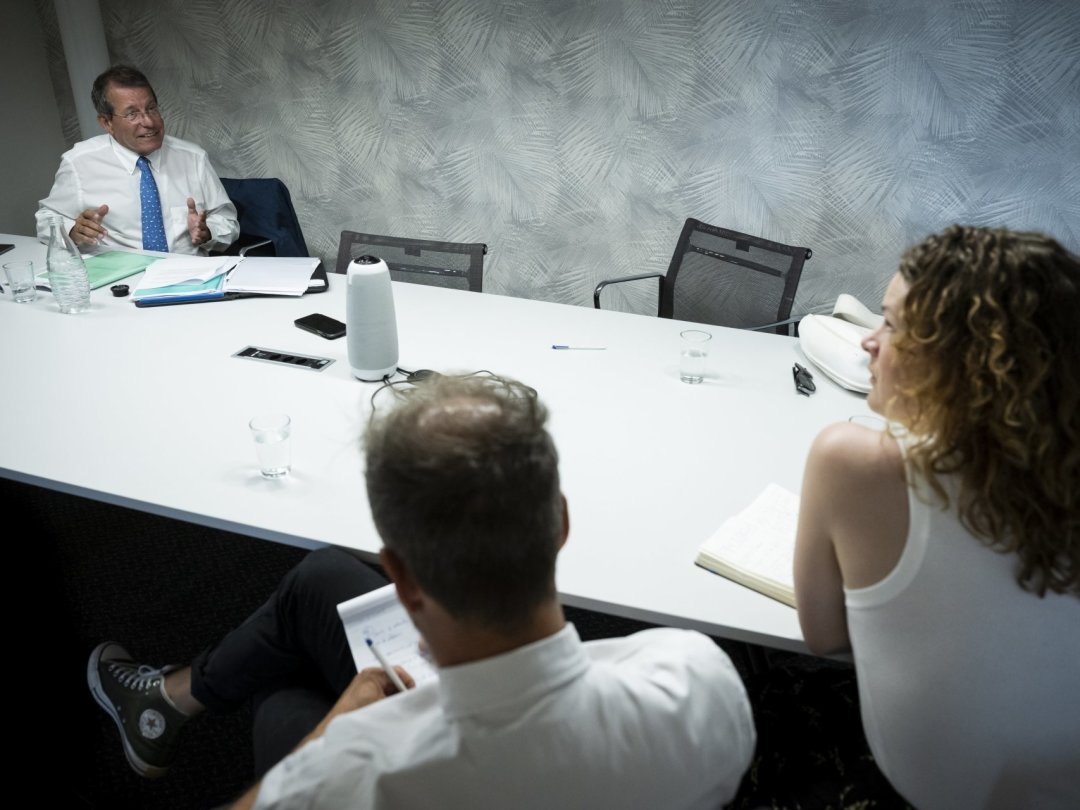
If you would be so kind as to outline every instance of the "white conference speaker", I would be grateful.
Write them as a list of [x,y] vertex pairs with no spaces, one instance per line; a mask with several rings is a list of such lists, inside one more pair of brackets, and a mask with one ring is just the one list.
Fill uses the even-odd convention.
[[395,373],[399,357],[396,317],[389,267],[382,259],[366,255],[353,260],[348,267],[347,278],[346,329],[348,359],[353,375],[362,381],[378,381]]

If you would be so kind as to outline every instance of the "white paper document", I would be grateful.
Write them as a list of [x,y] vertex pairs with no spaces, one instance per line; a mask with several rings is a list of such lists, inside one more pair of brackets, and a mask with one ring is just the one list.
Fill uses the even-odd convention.
[[274,295],[303,295],[311,284],[311,278],[319,264],[319,258],[297,257],[243,257],[229,274],[227,288],[229,292],[241,292]]
[[136,294],[142,290],[163,288],[178,285],[198,285],[218,276],[230,268],[236,261],[235,257],[170,256],[156,261],[148,266],[135,289]]
[[357,669],[381,666],[367,644],[368,638],[375,643],[389,663],[403,668],[411,675],[418,686],[438,678],[437,667],[420,651],[421,636],[398,599],[393,585],[388,585],[339,604],[338,609]]

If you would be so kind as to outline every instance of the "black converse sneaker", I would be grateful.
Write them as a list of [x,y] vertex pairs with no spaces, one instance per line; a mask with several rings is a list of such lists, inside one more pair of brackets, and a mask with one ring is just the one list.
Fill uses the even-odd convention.
[[163,688],[164,675],[174,667],[156,669],[134,662],[126,650],[116,642],[105,642],[96,647],[89,658],[87,674],[89,688],[96,701],[114,720],[119,729],[128,763],[141,775],[148,778],[162,777],[174,759],[179,730],[188,717],[172,705],[165,695]]

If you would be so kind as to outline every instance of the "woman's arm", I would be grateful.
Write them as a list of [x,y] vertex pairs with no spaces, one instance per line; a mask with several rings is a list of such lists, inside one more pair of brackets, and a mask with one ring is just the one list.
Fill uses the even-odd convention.
[[814,654],[825,655],[850,650],[843,588],[867,587],[883,578],[897,563],[907,535],[907,494],[902,455],[895,439],[889,434],[842,422],[824,429],[813,442],[805,467],[796,542],[794,578],[800,625],[808,646]]

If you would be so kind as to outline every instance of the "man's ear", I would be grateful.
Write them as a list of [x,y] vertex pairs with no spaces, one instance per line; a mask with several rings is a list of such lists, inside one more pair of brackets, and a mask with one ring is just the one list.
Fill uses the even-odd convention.
[[570,529],[570,522],[568,510],[568,504],[565,495],[560,495],[562,507],[562,531],[558,547],[561,550],[567,541]]
[[380,563],[395,586],[399,600],[409,613],[413,613],[421,607],[424,595],[411,571],[402,558],[389,548],[383,546],[379,553]]
[[112,125],[111,120],[102,114],[98,114],[97,119],[99,124],[107,133],[112,134]]

